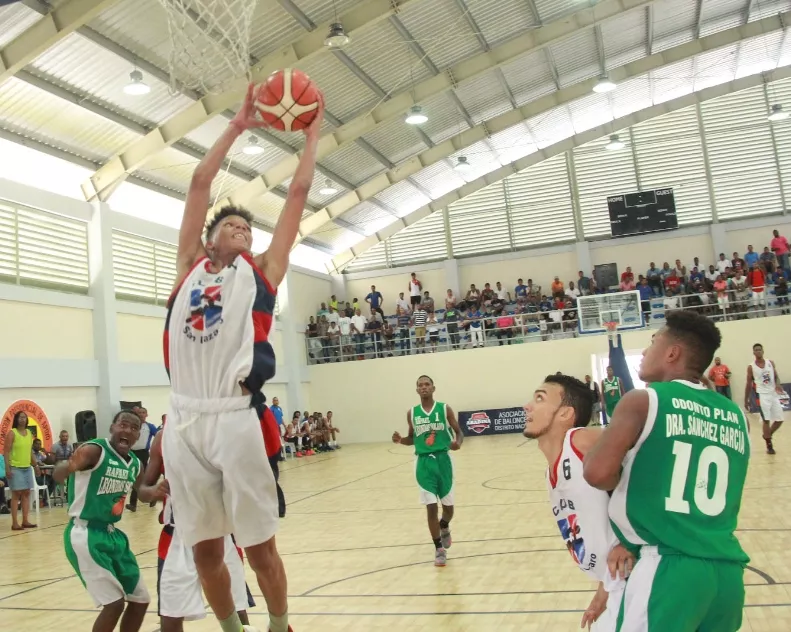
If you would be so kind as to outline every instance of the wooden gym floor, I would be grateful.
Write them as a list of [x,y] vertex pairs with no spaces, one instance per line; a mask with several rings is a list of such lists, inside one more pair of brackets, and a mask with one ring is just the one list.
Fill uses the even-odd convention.
[[[453,525],[454,542],[446,569],[433,567],[433,550],[425,524],[425,510],[418,505],[410,449],[392,444],[350,445],[335,453],[288,461],[283,466],[282,483],[290,506],[277,540],[288,571],[291,619],[295,632],[386,630],[481,631],[514,632],[576,630],[594,587],[572,563],[552,519],[544,483],[545,460],[534,444],[517,435],[471,438],[455,456],[457,512]],[[744,580],[748,583],[744,630],[754,632],[791,631],[791,428],[778,433],[775,458],[764,455],[758,429],[753,425],[754,454],[741,513],[739,537],[752,559]],[[38,529],[12,535],[9,516],[0,517],[0,630],[11,632],[36,629],[78,632],[89,630],[97,612],[66,560],[61,543],[66,514],[59,508],[42,511]],[[157,510],[142,505],[135,514],[126,512],[120,526],[129,535],[153,599],[156,585]],[[265,605],[250,569],[247,578],[259,605],[251,611],[251,622],[266,631]],[[212,617],[185,625],[186,630],[217,632],[217,623]],[[159,629],[154,600],[142,629],[149,632]]]

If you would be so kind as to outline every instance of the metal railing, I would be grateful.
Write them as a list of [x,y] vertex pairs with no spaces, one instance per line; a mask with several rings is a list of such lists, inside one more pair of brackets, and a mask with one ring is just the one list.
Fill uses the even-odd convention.
[[[305,337],[307,360],[308,364],[354,361],[379,358],[453,351],[479,347],[514,345],[581,336],[576,306],[562,310],[528,311],[497,316],[489,315],[474,319],[462,317],[456,322],[443,321],[417,329],[426,331],[419,337],[414,326],[397,325],[396,317],[385,318],[391,325],[390,329],[367,330],[363,333],[338,334],[325,336]],[[630,329],[657,328],[663,325],[665,313],[671,309],[696,310],[718,322],[777,316],[791,313],[791,306],[788,295],[778,296],[774,295],[774,286],[767,286],[764,298],[754,298],[751,293],[727,291],[727,301],[721,301],[715,292],[672,296],[678,301],[679,308],[665,308],[666,297],[652,297],[642,301],[650,303],[650,311],[643,310],[643,326]],[[597,335],[597,332],[587,332],[581,335]],[[473,321],[480,323],[477,327]]]

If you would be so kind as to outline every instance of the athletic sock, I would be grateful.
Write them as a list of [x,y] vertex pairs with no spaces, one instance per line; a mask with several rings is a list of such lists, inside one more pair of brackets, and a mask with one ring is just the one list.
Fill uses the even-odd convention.
[[436,549],[438,549],[442,548],[441,538],[435,538],[437,539],[433,539],[434,544]]
[[440,527],[445,530],[449,528],[449,522],[443,519],[440,519]]
[[234,611],[229,617],[223,620],[219,620],[220,625],[222,632],[243,632],[243,626],[240,620],[238,613]]
[[288,632],[288,612],[281,616],[275,616],[271,613],[269,613],[269,632]]

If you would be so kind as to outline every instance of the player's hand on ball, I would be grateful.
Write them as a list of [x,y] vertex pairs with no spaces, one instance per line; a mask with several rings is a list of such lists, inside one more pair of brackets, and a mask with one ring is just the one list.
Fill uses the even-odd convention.
[[619,544],[612,549],[608,556],[607,563],[612,578],[616,579],[620,578],[624,579],[628,578],[634,565],[635,556],[626,549],[626,548]]
[[398,433],[397,431],[393,433],[392,438],[393,443],[400,443],[402,438],[399,432]]
[[257,110],[254,106],[259,88],[254,83],[250,83],[248,87],[247,93],[240,109],[234,118],[231,123],[237,127],[241,131],[253,128],[270,126],[266,122],[257,116]]
[[601,615],[606,609],[608,594],[604,589],[602,583],[600,583],[599,587],[590,604],[583,614],[580,627],[590,629],[593,623],[596,622]]
[[450,445],[450,449],[454,451],[460,449],[460,443],[459,445],[458,441],[454,440]]

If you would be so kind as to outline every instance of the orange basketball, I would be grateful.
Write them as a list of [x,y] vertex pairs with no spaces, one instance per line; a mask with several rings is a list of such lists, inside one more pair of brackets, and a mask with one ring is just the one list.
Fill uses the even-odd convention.
[[262,119],[275,129],[288,132],[298,131],[309,126],[316,116],[318,111],[318,89],[314,82],[304,73],[297,69],[285,69],[274,72],[259,88],[255,106]]

